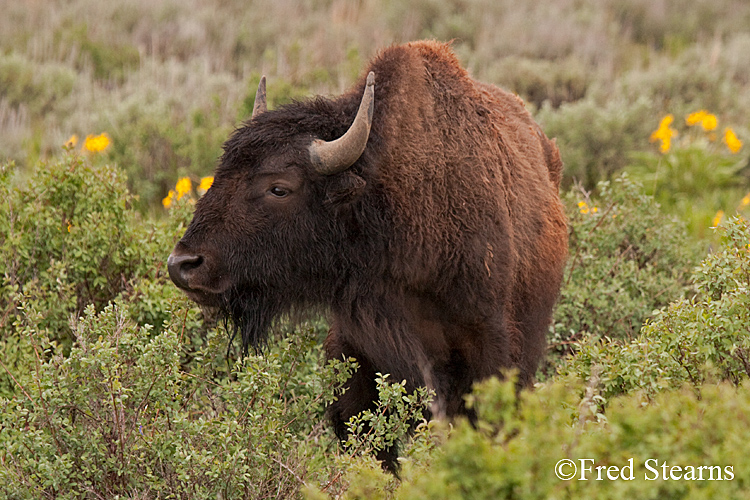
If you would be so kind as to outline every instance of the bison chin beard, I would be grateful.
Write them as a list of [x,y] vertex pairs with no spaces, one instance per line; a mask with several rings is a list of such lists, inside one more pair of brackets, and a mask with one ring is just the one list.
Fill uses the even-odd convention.
[[[231,331],[228,349],[230,349],[237,334],[241,333],[242,345],[242,356],[248,356],[250,346],[252,346],[255,352],[260,352],[266,343],[269,330],[273,320],[289,307],[280,300],[276,300],[268,295],[253,294],[237,290],[233,290],[222,295],[222,304],[219,309],[220,313],[224,320],[228,330]],[[228,323],[232,325],[231,330]]]

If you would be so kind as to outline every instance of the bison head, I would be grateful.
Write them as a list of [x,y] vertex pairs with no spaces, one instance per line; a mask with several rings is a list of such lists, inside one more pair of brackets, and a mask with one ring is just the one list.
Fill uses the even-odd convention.
[[[258,346],[274,317],[295,306],[324,301],[342,281],[339,274],[347,272],[346,255],[341,251],[342,243],[356,238],[349,213],[349,223],[343,223],[342,206],[352,203],[367,185],[363,178],[351,171],[364,152],[370,133],[374,103],[374,73],[369,73],[358,108],[356,100],[342,98],[339,103],[321,99],[295,104],[276,111],[266,111],[264,78],[260,83],[251,120],[235,131],[227,142],[211,188],[197,203],[193,220],[167,260],[170,279],[192,299],[201,305],[218,307],[242,334],[244,352],[249,345]],[[356,115],[351,125],[340,122],[349,107]],[[325,136],[339,138],[326,141]]]

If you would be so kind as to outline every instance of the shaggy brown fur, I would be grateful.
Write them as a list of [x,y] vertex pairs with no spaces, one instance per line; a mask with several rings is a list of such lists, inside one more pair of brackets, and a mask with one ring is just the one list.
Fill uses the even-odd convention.
[[[332,325],[325,346],[328,357],[355,356],[362,366],[349,382],[349,389],[328,411],[338,435],[344,438],[347,418],[373,405],[375,372],[388,373],[412,387],[427,385],[436,391],[436,412],[449,417],[466,412],[462,399],[474,382],[499,373],[501,368],[518,367],[522,385],[530,382],[545,349],[545,336],[558,292],[567,251],[567,227],[558,194],[562,165],[555,143],[547,139],[516,96],[470,78],[447,45],[434,42],[417,42],[384,50],[366,69],[375,73],[375,111],[367,148],[357,162],[344,173],[321,177],[312,170],[306,148],[315,137],[330,141],[344,134],[355,115],[365,83],[363,78],[353,90],[333,100],[319,98],[266,112],[245,124],[228,140],[213,186],[197,205],[193,221],[173,254],[188,260],[177,281],[197,302],[223,307],[242,332],[245,345],[259,343],[273,317],[296,306],[323,305],[332,310]],[[268,194],[278,184],[288,192],[282,199]]]

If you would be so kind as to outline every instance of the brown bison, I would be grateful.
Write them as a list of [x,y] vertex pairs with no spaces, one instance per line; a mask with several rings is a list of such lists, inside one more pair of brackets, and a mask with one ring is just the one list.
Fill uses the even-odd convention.
[[418,42],[386,49],[377,56],[354,89],[335,99],[319,97],[266,112],[264,81],[260,85],[253,117],[228,138],[211,188],[196,205],[193,221],[167,261],[171,280],[198,303],[222,309],[241,333],[244,349],[261,344],[272,320],[287,311],[321,306],[330,310],[332,322],[324,347],[329,358],[355,357],[360,365],[343,395],[327,410],[338,436],[345,437],[347,419],[372,405],[377,396],[374,378],[378,371],[407,382],[408,387],[428,386],[436,392],[433,410],[446,417],[467,413],[463,398],[475,381],[498,374],[502,368],[517,367],[522,385],[530,381],[545,350],[545,339],[567,252],[567,226],[558,194],[562,165],[557,148],[532,119],[519,98],[493,86],[472,80],[460,65],[449,46],[435,42]]

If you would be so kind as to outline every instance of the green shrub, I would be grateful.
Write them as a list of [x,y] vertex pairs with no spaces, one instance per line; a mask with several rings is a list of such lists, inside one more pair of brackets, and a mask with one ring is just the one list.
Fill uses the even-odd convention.
[[579,59],[571,58],[556,61],[552,61],[511,56],[503,59],[492,65],[491,69],[487,70],[487,79],[500,86],[518,94],[526,101],[539,110],[547,101],[552,109],[557,109],[562,103],[576,101],[582,99],[585,95],[591,82],[591,78],[586,67]]
[[74,71],[60,64],[37,64],[17,54],[6,55],[0,54],[0,97],[13,107],[26,106],[33,115],[42,115],[48,113],[73,91],[76,75]]
[[[352,370],[352,362],[333,362],[318,368],[319,350],[313,330],[301,331],[272,347],[264,356],[249,356],[232,370],[233,377],[216,377],[211,360],[222,352],[224,341],[214,331],[188,370],[181,362],[185,353],[181,320],[187,299],[172,301],[174,319],[159,335],[130,321],[126,303],[118,301],[97,314],[91,306],[74,325],[75,344],[67,357],[39,331],[25,330],[38,354],[31,376],[10,399],[0,399],[0,498],[38,497],[59,498],[111,498],[122,495],[192,498],[266,498],[269,493],[288,499],[301,487],[311,465],[325,468],[325,451],[336,443],[324,433],[321,422],[323,405],[334,397],[334,390]],[[30,324],[37,320],[40,312],[24,311]]]
[[378,399],[375,410],[366,410],[359,414],[352,417],[347,424],[350,436],[345,445],[353,455],[361,455],[386,449],[397,444],[401,440],[409,434],[409,422],[419,422],[423,420],[423,411],[431,400],[433,394],[425,388],[418,388],[412,395],[408,395],[405,387],[406,381],[391,384],[387,382],[388,375],[378,374],[375,380],[378,391]]
[[627,165],[630,152],[647,148],[648,144],[647,139],[650,132],[650,120],[653,120],[653,107],[650,100],[643,98],[633,99],[613,98],[602,104],[594,97],[588,96],[576,102],[565,102],[559,108],[554,110],[549,102],[537,112],[536,116],[548,136],[556,138],[565,166],[563,181],[569,186],[575,181],[582,183],[586,189],[594,189],[599,180],[609,180]]
[[560,297],[554,315],[554,325],[551,333],[552,363],[556,362],[556,355],[569,353],[577,341],[584,337],[627,339],[638,332],[644,320],[655,310],[685,295],[692,267],[697,263],[697,248],[686,236],[682,225],[676,218],[665,215],[653,198],[644,194],[641,186],[624,175],[611,182],[601,182],[596,199],[583,189],[572,189],[565,198],[570,229],[569,256]]
[[575,375],[586,381],[598,369],[600,390],[605,399],[639,390],[650,396],[666,389],[676,389],[687,383],[699,391],[706,381],[727,380],[739,384],[750,375],[750,335],[747,326],[750,322],[750,226],[742,218],[732,218],[722,228],[725,242],[720,250],[708,256],[694,272],[695,297],[679,300],[660,310],[643,327],[639,336],[628,342],[606,338],[581,344],[579,353],[562,366],[561,373]]
[[[322,339],[328,327],[321,321],[300,323],[296,329],[282,320],[276,328],[283,340],[275,340],[262,354],[247,357],[233,365],[226,357],[236,357],[239,347],[227,351],[226,330],[215,327],[215,318],[201,312],[169,281],[163,268],[164,259],[192,212],[193,194],[172,201],[167,219],[145,222],[132,205],[121,171],[99,164],[97,157],[68,154],[44,166],[26,183],[15,177],[12,163],[1,169],[0,244],[8,259],[2,263],[0,346],[0,498],[91,498],[123,496],[202,498],[266,498],[271,492],[279,498],[295,498],[302,487],[327,483],[329,492],[341,488],[349,470],[371,470],[372,452],[406,438],[427,401],[424,391],[406,395],[403,383],[390,383],[384,375],[378,382],[381,399],[375,412],[366,412],[352,420],[348,452],[342,451],[326,426],[323,411],[356,366],[354,359],[322,363]],[[430,448],[427,444],[408,446],[405,451]]]
[[703,110],[688,114],[688,118],[702,114],[712,119],[708,130],[703,130],[698,118],[689,127],[679,118],[673,127],[661,125],[654,135],[666,134],[670,136],[666,143],[662,142],[659,153],[653,152],[632,153],[628,171],[631,176],[643,183],[647,194],[653,195],[666,212],[678,215],[686,222],[690,232],[698,237],[709,238],[708,229],[720,222],[725,211],[730,214],[743,209],[742,196],[750,191],[750,166],[746,147],[737,141],[733,150],[728,148],[726,142],[727,130],[734,134],[731,128],[720,126],[716,116]]
[[[320,328],[296,328],[282,340],[272,342],[262,355],[250,355],[227,372],[222,367],[226,336],[222,330],[208,330],[205,344],[198,350],[187,343],[185,318],[192,314],[191,303],[185,297],[168,301],[172,320],[156,334],[149,325],[138,327],[131,319],[130,303],[120,299],[97,314],[92,306],[72,325],[76,341],[67,356],[49,337],[29,326],[20,327],[35,352],[29,376],[15,382],[16,392],[0,401],[0,498],[93,498],[122,496],[180,498],[297,498],[302,488],[332,492],[358,488],[349,481],[362,475],[393,491],[398,484],[393,476],[385,475],[369,453],[404,437],[426,401],[423,393],[407,395],[401,383],[389,384],[384,376],[377,382],[381,396],[377,412],[359,415],[349,425],[355,431],[365,421],[370,431],[351,438],[348,452],[342,454],[323,417],[324,406],[335,398],[339,387],[357,366],[353,359],[321,363]],[[405,450],[405,463],[420,464],[435,448],[425,425]],[[44,314],[22,303],[23,325],[35,325]]]
[[[308,484],[304,491],[306,497],[322,500],[328,498],[365,498],[369,500],[392,498],[401,481],[405,481],[424,469],[436,451],[439,437],[433,424],[423,420],[423,411],[432,398],[432,391],[421,388],[411,394],[407,394],[404,380],[400,383],[389,383],[387,375],[381,375],[375,380],[379,396],[375,410],[367,410],[351,418],[347,425],[351,433],[344,445],[346,452],[335,457],[335,465],[318,485]],[[375,453],[395,444],[400,445],[398,461],[400,467],[398,477],[384,471],[382,466],[375,458]],[[411,429],[416,425],[412,434]]]
[[[121,170],[98,164],[96,159],[67,153],[55,161],[38,165],[26,182],[17,178],[13,162],[0,166],[0,251],[4,257],[0,263],[0,274],[3,280],[0,290],[0,356],[18,375],[27,373],[31,347],[18,328],[27,327],[49,336],[53,341],[69,349],[73,340],[69,318],[79,316],[90,303],[98,310],[120,295],[137,294],[143,300],[144,288],[166,280],[163,263],[178,234],[184,230],[177,218],[179,213],[185,221],[185,209],[175,211],[175,218],[157,223],[145,223],[132,206],[133,196],[128,192]],[[139,308],[140,322],[166,319],[162,304],[144,302]],[[25,324],[19,314],[21,302],[43,313],[33,324]],[[0,375],[0,394],[7,394],[14,386],[4,370]],[[173,288],[166,290],[167,296],[176,294]],[[152,323],[158,330],[162,325],[155,321]]]
[[231,131],[230,126],[222,123],[216,111],[218,105],[210,110],[193,109],[188,117],[175,116],[169,109],[169,103],[158,100],[147,102],[132,101],[123,106],[115,120],[118,125],[112,132],[112,146],[107,153],[109,161],[120,166],[127,176],[130,189],[139,195],[136,204],[140,210],[153,209],[160,206],[159,202],[167,193],[176,178],[187,175],[205,175],[212,172],[221,153],[221,146]]
[[[704,387],[699,398],[690,388],[664,393],[647,403],[639,393],[613,399],[605,418],[597,412],[595,402],[588,398],[580,399],[583,386],[560,381],[521,394],[520,401],[515,402],[512,383],[492,381],[481,384],[474,396],[481,420],[476,429],[464,421],[456,423],[430,466],[403,484],[391,498],[470,499],[539,499],[562,498],[617,499],[637,498],[656,499],[717,498],[745,499],[750,478],[750,463],[742,445],[750,436],[746,422],[750,415],[750,389],[726,384]],[[577,473],[571,481],[556,477],[556,465],[565,458],[577,465]],[[592,468],[581,481],[582,465]],[[558,470],[569,474],[574,470],[569,465]],[[607,468],[615,466],[609,470],[615,479],[607,478]],[[669,478],[671,466],[674,474],[679,480]],[[668,466],[665,480],[662,465]]]

